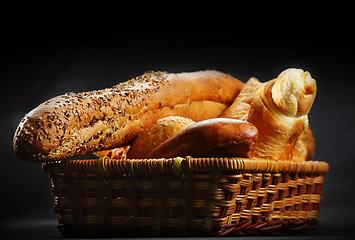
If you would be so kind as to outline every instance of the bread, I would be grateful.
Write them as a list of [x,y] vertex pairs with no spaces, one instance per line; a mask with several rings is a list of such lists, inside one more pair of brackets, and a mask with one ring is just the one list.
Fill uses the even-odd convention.
[[292,150],[292,161],[306,161],[308,153],[307,147],[304,142],[300,139],[298,139],[295,144],[294,148]]
[[220,117],[225,118],[230,118],[242,120],[246,120],[248,117],[251,106],[251,102],[255,94],[262,84],[259,80],[253,77],[248,80],[239,94],[233,102],[223,113]]
[[108,157],[112,159],[125,159],[127,158],[127,154],[130,147],[131,146],[122,146],[124,147],[120,147],[108,150],[104,150],[95,152],[93,153],[99,157]]
[[313,160],[315,155],[315,151],[316,145],[312,130],[311,129],[309,125],[308,127],[301,135],[299,139],[299,141],[302,141],[305,145],[307,149],[307,153],[306,160]]
[[[246,83],[233,103],[225,110],[221,116],[222,117],[244,120],[246,121],[248,118],[251,106],[251,103],[257,91],[263,84],[258,79],[254,78],[250,78]],[[309,160],[313,159],[315,150],[315,141],[313,137],[312,132],[309,126],[301,135],[299,139],[298,139],[292,152],[292,160],[302,161]]]
[[292,153],[293,155],[291,160],[298,161],[314,160],[315,150],[315,140],[313,136],[313,134],[309,126],[302,132],[302,133],[296,143]]
[[43,162],[69,158],[101,150],[110,149],[130,144],[135,137],[144,130],[148,128],[159,119],[168,116],[181,116],[189,118],[195,121],[199,121],[219,116],[233,101],[245,84],[229,75],[216,71],[200,71],[190,73],[170,74],[163,72],[149,72],[113,87],[101,90],[81,93],[71,93],[55,97],[41,104],[26,115],[21,121],[14,135],[13,146],[18,157],[23,161]]
[[299,69],[288,69],[280,73],[277,78],[266,83],[258,90],[252,101],[249,115],[247,121],[255,125],[260,133],[252,152],[253,157],[287,160],[292,160],[292,151],[297,141],[302,133],[308,126],[308,119],[307,115],[313,103],[316,93],[316,82],[309,73]]
[[216,118],[198,122],[188,127],[161,144],[148,154],[147,158],[164,158],[192,156],[193,157],[249,157],[258,135],[258,130],[251,124],[247,122],[233,119],[223,118]]
[[150,128],[145,131],[141,134],[137,136],[137,137],[133,142],[128,152],[127,157],[131,159],[138,158],[146,158],[149,153],[155,148],[168,139],[172,137],[189,126],[195,123],[193,120],[187,118],[176,116],[172,116],[160,119]]

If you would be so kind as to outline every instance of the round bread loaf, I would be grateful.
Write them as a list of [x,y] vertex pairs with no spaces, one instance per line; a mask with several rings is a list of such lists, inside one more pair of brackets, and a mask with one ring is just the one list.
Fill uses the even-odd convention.
[[258,130],[253,124],[240,120],[225,118],[216,118],[198,122],[186,128],[154,149],[148,154],[148,158],[166,158],[191,156],[194,157],[250,157],[252,147],[254,146],[258,136]]
[[155,148],[165,141],[178,133],[187,127],[195,123],[193,120],[187,118],[176,116],[172,116],[160,119],[152,126],[152,127],[141,134],[137,136],[137,137],[132,144],[128,152],[127,157],[132,159],[137,158],[146,158],[149,152],[150,152]]

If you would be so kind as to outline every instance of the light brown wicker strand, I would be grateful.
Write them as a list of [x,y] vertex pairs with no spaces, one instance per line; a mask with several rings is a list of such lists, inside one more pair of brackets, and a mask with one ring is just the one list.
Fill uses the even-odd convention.
[[[298,162],[271,160],[234,158],[230,159],[220,158],[196,158],[186,157],[181,164],[182,173],[187,174],[202,172],[217,171],[223,172],[228,171],[239,171],[264,173],[291,172],[325,174],[328,170],[328,164],[324,162],[319,162],[315,161],[311,162]],[[128,174],[132,175],[159,174],[163,175],[171,173],[174,159],[150,159],[138,160],[130,159],[124,160],[104,159],[103,165],[108,174],[120,175],[124,175]],[[43,171],[50,173],[51,172],[76,172],[80,174],[86,174],[91,173],[96,174],[100,173],[102,169],[98,169],[100,164],[99,159],[95,159],[91,160],[82,160],[60,161],[56,161],[43,164]]]

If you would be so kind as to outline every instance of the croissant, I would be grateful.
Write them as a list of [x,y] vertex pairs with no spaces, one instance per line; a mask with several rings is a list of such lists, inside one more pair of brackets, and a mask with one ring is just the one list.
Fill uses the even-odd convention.
[[292,152],[299,137],[308,126],[308,113],[313,103],[317,91],[316,82],[311,76],[309,72],[298,69],[291,68],[281,72],[277,78],[263,84],[256,93],[251,103],[251,107],[247,121],[255,125],[259,132],[259,137],[252,151],[252,156],[255,157],[275,159],[292,160]]
[[253,77],[247,81],[237,97],[235,99],[231,105],[226,109],[220,117],[225,118],[230,118],[237,119],[245,121],[248,117],[250,109],[250,105],[253,98],[258,89],[261,87],[262,83],[257,79]]

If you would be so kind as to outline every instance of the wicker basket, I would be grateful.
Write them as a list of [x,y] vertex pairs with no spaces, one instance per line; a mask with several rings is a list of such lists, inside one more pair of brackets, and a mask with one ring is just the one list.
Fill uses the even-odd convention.
[[47,172],[52,182],[52,189],[55,201],[54,206],[59,222],[59,228],[64,235],[95,236],[211,236],[277,234],[302,231],[314,228],[317,222],[322,191],[323,176],[328,170],[328,163],[313,161],[301,162],[235,158],[187,158],[128,160],[113,160],[106,158],[101,159],[58,161],[43,164],[43,171]]

